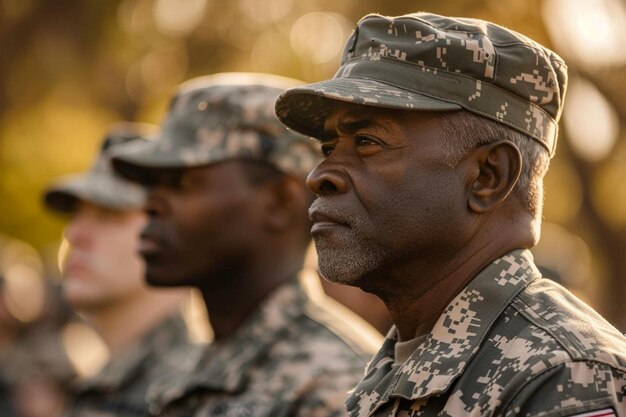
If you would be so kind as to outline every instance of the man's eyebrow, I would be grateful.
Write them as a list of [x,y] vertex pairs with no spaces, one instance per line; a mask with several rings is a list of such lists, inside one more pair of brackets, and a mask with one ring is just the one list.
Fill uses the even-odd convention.
[[339,123],[336,128],[337,132],[347,134],[353,134],[361,129],[369,127],[376,125],[374,122],[368,119],[361,119],[359,120],[347,121]]

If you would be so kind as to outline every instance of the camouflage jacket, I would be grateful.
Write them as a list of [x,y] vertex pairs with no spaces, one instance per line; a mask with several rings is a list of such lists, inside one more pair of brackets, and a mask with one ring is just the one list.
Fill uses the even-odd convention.
[[169,317],[155,327],[136,344],[131,346],[112,358],[108,364],[97,374],[91,378],[78,380],[72,385],[73,396],[69,408],[65,414],[66,417],[125,417],[144,416],[147,412],[145,397],[149,383],[163,373],[175,368],[184,366],[194,348],[188,338],[186,325],[182,317],[178,314]]
[[346,401],[350,416],[565,416],[573,415],[598,416],[626,416],[626,338],[594,311],[556,283],[541,278],[529,251],[514,251],[492,263],[482,272],[448,305],[431,332],[405,362],[394,365],[394,346],[397,339],[395,327],[391,330],[380,350],[369,365],[365,376]]
[[174,417],[235,416],[239,417],[252,416],[284,417],[291,416],[338,416],[347,415],[343,404],[348,392],[361,378],[366,361],[372,356],[374,349],[367,349],[352,325],[347,326],[343,319],[308,296],[304,288],[296,282],[291,282],[280,287],[270,295],[232,337],[208,345],[202,358],[189,371],[170,375],[150,387],[147,397],[152,415]]

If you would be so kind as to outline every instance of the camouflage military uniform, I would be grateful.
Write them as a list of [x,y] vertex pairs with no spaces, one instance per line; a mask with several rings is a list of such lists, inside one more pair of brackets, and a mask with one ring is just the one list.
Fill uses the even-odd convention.
[[395,327],[391,330],[381,349],[369,365],[365,376],[346,401],[350,416],[489,416],[565,416],[605,410],[608,416],[613,411],[626,416],[626,338],[595,312],[559,285],[540,276],[528,251],[515,251],[494,262],[482,272],[448,305],[431,332],[406,361],[395,364],[394,347],[397,339]]
[[175,417],[234,416],[338,416],[346,414],[343,402],[348,392],[361,378],[365,361],[371,357],[371,351],[366,352],[353,327],[342,328],[342,319],[311,298],[297,282],[289,282],[274,291],[231,338],[210,345],[203,356],[190,370],[171,375],[150,386],[147,398],[151,415]]
[[187,362],[193,359],[194,347],[188,341],[187,328],[181,316],[174,315],[160,323],[136,344],[127,348],[113,357],[107,365],[96,375],[90,378],[76,381],[72,388],[74,396],[73,402],[65,415],[67,417],[120,417],[143,416],[148,412],[145,397],[149,384],[160,375],[166,374],[174,369],[185,367]]

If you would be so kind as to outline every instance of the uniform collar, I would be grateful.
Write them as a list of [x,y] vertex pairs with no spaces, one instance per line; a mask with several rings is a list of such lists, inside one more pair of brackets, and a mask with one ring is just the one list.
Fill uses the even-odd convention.
[[304,314],[307,297],[297,280],[294,279],[278,288],[268,296],[232,337],[212,343],[206,346],[204,353],[191,370],[180,372],[158,381],[150,387],[148,394],[149,403],[165,405],[196,389],[203,389],[234,394],[243,391],[247,385],[250,369],[261,361],[275,342],[281,340],[283,334],[299,330],[294,328],[294,319]]
[[540,275],[528,250],[516,250],[494,261],[471,281],[464,290],[460,292],[446,308],[431,332],[408,360],[395,369],[391,369],[394,362],[394,347],[397,340],[397,332],[394,326],[387,336],[385,341],[368,368],[365,376],[346,401],[350,416],[361,416],[370,415],[380,405],[392,398],[400,398],[416,400],[445,392],[455,379],[460,376],[467,364],[478,350],[487,333],[502,312],[519,292]]
[[97,391],[102,392],[111,392],[120,390],[144,368],[144,363],[154,356],[164,356],[162,350],[170,349],[182,340],[187,340],[187,328],[181,316],[174,314],[161,321],[137,342],[117,354],[93,377],[79,379],[73,383],[72,387],[75,392]]

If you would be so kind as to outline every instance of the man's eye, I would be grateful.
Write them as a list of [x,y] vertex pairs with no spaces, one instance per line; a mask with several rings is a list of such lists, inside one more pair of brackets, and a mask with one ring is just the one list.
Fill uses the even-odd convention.
[[335,147],[335,145],[326,144],[321,146],[321,151],[322,155],[326,157],[330,155],[334,149]]
[[182,175],[180,172],[170,171],[165,171],[157,174],[154,183],[174,188],[176,188],[180,186]]
[[369,136],[357,135],[355,138],[355,142],[357,146],[379,146],[380,144],[379,142]]
[[361,156],[371,156],[377,154],[383,150],[383,142],[376,138],[368,136],[361,135],[357,135],[354,139],[356,152]]

